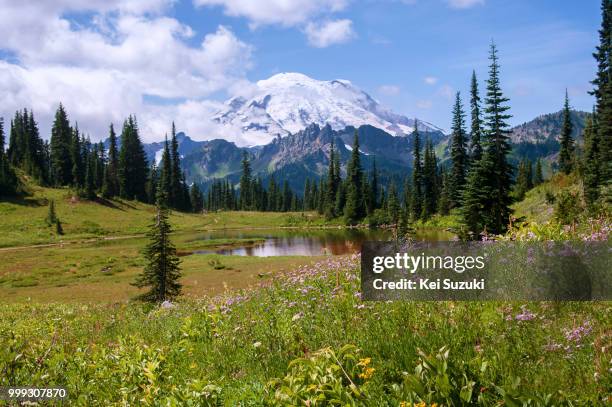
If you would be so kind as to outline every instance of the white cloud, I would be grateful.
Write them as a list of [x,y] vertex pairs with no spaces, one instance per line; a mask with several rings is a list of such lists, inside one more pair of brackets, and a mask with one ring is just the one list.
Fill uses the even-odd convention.
[[398,95],[401,91],[400,87],[396,85],[382,85],[378,87],[378,93],[388,96],[393,96]]
[[429,76],[424,78],[424,82],[429,85],[434,85],[438,82],[438,78],[431,76]]
[[236,17],[246,17],[250,22],[254,28],[260,25],[277,24],[284,26],[295,26],[305,23],[315,16],[325,13],[340,11],[346,7],[348,0],[232,0],[192,0],[196,6],[219,6],[223,7],[225,14]]
[[[203,36],[198,45],[190,45],[196,34],[190,27],[162,14],[172,4],[172,0],[94,0],[86,3],[75,0],[57,0],[42,2],[0,0],[0,47],[16,57],[9,60],[0,60],[0,92],[3,96],[0,114],[6,118],[22,107],[32,108],[40,125],[43,135],[47,137],[54,112],[60,100],[64,103],[72,120],[78,121],[80,128],[96,139],[105,138],[109,122],[119,125],[128,114],[137,114],[144,139],[160,139],[172,120],[176,120],[178,127],[197,137],[206,139],[222,135],[210,133],[216,128],[195,123],[194,115],[201,114],[200,122],[207,123],[206,114],[214,104],[200,101],[217,91],[232,91],[238,84],[247,89],[246,71],[250,68],[252,47],[242,41],[227,27],[221,26]],[[92,12],[92,24],[78,25],[63,16],[71,10]],[[147,102],[146,96],[173,101],[153,106]]]
[[320,24],[316,23],[308,23],[304,30],[307,36],[310,45],[319,48],[324,48],[336,44],[344,43],[355,37],[356,35],[352,27],[352,21],[347,19],[338,19],[340,20],[327,21]]
[[484,5],[485,1],[486,0],[448,0],[449,5],[453,8],[464,9],[472,7],[478,5]]
[[431,100],[418,100],[416,103],[416,107],[420,109],[429,109],[431,108],[433,104]]

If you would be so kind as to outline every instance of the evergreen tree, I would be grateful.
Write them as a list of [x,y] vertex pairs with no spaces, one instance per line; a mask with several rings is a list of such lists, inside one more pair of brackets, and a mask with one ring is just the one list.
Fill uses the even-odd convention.
[[146,201],[146,186],[148,171],[148,166],[146,156],[141,142],[139,136],[137,123],[135,117],[129,116],[124,123],[121,135],[121,149],[119,154],[118,167],[118,174],[120,190],[120,197],[127,199],[136,199],[142,201]]
[[13,169],[10,164],[5,148],[4,120],[0,116],[0,196],[7,196],[16,194],[18,187],[18,179]]
[[340,182],[338,186],[338,191],[336,195],[335,210],[336,214],[343,214],[344,212],[344,208],[346,204],[346,192],[347,188],[345,182]]
[[250,163],[248,155],[246,151],[243,152],[242,167],[242,174],[240,180],[240,209],[245,210],[250,210],[252,205],[252,186],[251,188],[252,179]]
[[[305,181],[304,192],[303,191],[304,207],[304,211],[308,211],[312,209],[310,204],[311,200],[311,188],[310,179],[307,177]],[[270,189],[268,189],[269,194],[270,193]]]
[[459,91],[457,92],[455,104],[453,110],[453,116],[450,155],[452,164],[451,171],[451,175],[449,181],[449,195],[451,207],[455,207],[460,205],[462,191],[464,187],[466,174],[468,165],[468,157],[466,149],[467,144],[465,127],[465,117]]
[[520,163],[518,167],[518,173],[515,185],[515,195],[517,200],[522,200],[527,192],[533,187],[532,178],[532,166],[531,162],[527,159],[523,159]]
[[612,0],[602,0],[601,8],[602,16],[602,20],[601,27],[599,31],[599,43],[593,55],[597,63],[597,71],[595,79],[592,81],[594,88],[592,92],[596,99],[596,117],[594,123],[594,131],[598,134],[594,139],[598,144],[597,148],[599,152],[599,178],[598,182],[603,184],[612,182],[612,61]]
[[176,209],[184,209],[185,204],[183,186],[181,180],[182,174],[180,162],[180,158],[178,142],[176,135],[176,130],[174,122],[172,124],[172,130],[170,148],[170,160],[171,164],[170,183],[170,193],[168,196],[170,207]]
[[488,176],[483,155],[483,159],[473,162],[469,170],[465,188],[462,195],[462,204],[460,211],[462,218],[462,222],[470,239],[479,239],[480,233],[485,229],[486,225],[491,223],[490,212],[485,210],[491,193],[491,186],[486,182]]
[[471,122],[470,141],[471,139],[470,150],[470,159],[472,163],[480,160],[482,156],[482,147],[481,143],[483,131],[480,110],[480,98],[478,90],[478,85],[475,71],[473,71],[472,75],[470,92]]
[[418,130],[418,125],[415,118],[415,131],[413,132],[414,144],[413,159],[412,182],[412,194],[410,207],[412,212],[411,216],[413,220],[417,220],[421,217],[422,211],[423,191],[422,193],[423,181],[423,170],[421,156],[420,136]]
[[93,152],[86,157],[84,187],[84,194],[87,199],[91,200],[95,198],[95,194],[94,190],[95,186],[94,176],[94,160],[95,160]]
[[109,130],[109,144],[107,173],[107,182],[106,193],[109,197],[113,197],[119,195],[118,167],[118,153],[116,133],[115,133],[113,124],[111,122]]
[[159,171],[154,161],[151,165],[149,172],[146,188],[147,202],[151,204],[154,204],[156,200],[159,183]]
[[560,142],[559,163],[559,168],[563,173],[568,174],[572,171],[574,159],[574,141],[571,134],[573,129],[570,114],[571,115],[568,95],[566,90],[563,112],[563,121],[559,144]]
[[482,169],[486,177],[486,183],[490,188],[491,193],[486,201],[485,207],[486,215],[485,215],[487,231],[495,234],[504,232],[511,212],[509,205],[511,204],[512,168],[507,159],[511,149],[508,139],[509,126],[506,121],[512,116],[507,113],[509,106],[504,105],[510,100],[504,96],[500,86],[499,67],[496,45],[492,43],[490,49],[490,62],[489,77],[487,81],[487,93],[485,103],[486,143],[484,147],[482,162]]
[[393,225],[398,225],[400,216],[400,211],[401,209],[396,187],[394,182],[392,181],[389,188],[387,206],[387,215]]
[[61,103],[56,112],[51,132],[50,147],[51,171],[51,181],[56,186],[71,185],[73,180],[72,171],[73,164],[71,156],[72,132],[65,109]]
[[[599,197],[600,173],[599,150],[600,144],[598,138],[599,135],[595,129],[591,115],[585,120],[585,127],[583,132],[584,146],[583,162],[582,166],[584,197],[587,204],[591,209]],[[536,166],[536,177],[538,172]]]
[[[168,199],[172,194],[171,186],[172,172],[172,166],[169,145],[168,141],[166,136],[160,164],[159,182],[158,189],[162,190],[163,194],[161,195],[162,199]],[[170,202],[165,202],[166,206],[170,206]]]
[[431,140],[428,138],[426,142],[424,150],[423,173],[423,182],[422,180],[423,188],[422,219],[427,220],[436,212],[437,206],[438,187],[437,182],[438,175],[437,172],[437,161]]
[[79,130],[77,122],[74,129],[72,129],[71,144],[70,150],[72,167],[71,172],[72,176],[72,180],[71,184],[78,189],[84,186],[85,178],[85,166],[88,165],[87,160],[87,155],[89,152],[82,144]]
[[180,184],[182,188],[182,206],[180,209],[184,211],[191,212],[192,210],[190,195],[190,189],[186,181],[186,176],[184,172],[182,172],[181,175]]
[[194,213],[201,213],[203,210],[203,196],[201,191],[197,184],[198,183],[194,183],[191,188],[190,191],[190,196],[191,206]]
[[[450,187],[450,183],[448,171],[442,169],[441,174],[441,178],[439,198],[437,204],[437,211],[442,215],[448,215],[451,208],[450,195],[449,191]],[[463,191],[461,191],[461,204],[463,201]]]
[[161,188],[158,193],[157,205],[157,212],[154,223],[150,227],[148,234],[149,242],[143,253],[147,263],[143,271],[133,284],[140,288],[148,287],[148,291],[138,296],[140,300],[160,303],[167,300],[171,300],[180,295],[182,285],[178,282],[181,277],[180,260],[170,239],[172,228],[169,222],[169,211],[166,205],[167,197],[163,197],[163,191]]
[[333,140],[332,140],[330,148],[329,166],[328,170],[327,179],[327,185],[325,197],[325,206],[324,213],[327,220],[331,219],[335,217],[336,189],[336,184],[337,178],[335,172],[335,158]]
[[378,173],[376,161],[376,157],[373,157],[371,173],[370,180],[370,184],[368,200],[368,213],[370,214],[374,212],[374,210],[378,208],[379,200],[379,188]]
[[365,217],[365,205],[362,188],[363,183],[362,180],[363,175],[360,160],[359,143],[357,130],[355,130],[353,146],[352,147],[351,158],[348,164],[347,171],[347,183],[346,204],[344,208],[344,215],[345,223],[349,225],[355,225]]
[[533,185],[536,186],[540,184],[544,181],[542,170],[542,166],[540,157],[536,161],[535,172],[532,181]]

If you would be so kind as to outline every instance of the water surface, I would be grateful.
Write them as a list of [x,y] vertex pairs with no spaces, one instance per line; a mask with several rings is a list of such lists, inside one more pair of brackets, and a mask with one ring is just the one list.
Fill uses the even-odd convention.
[[[359,252],[364,241],[388,240],[392,238],[392,232],[388,230],[350,229],[322,229],[314,230],[292,229],[250,230],[233,230],[213,231],[200,234],[193,240],[262,238],[266,240],[252,244],[211,250],[198,250],[193,254],[212,254],[265,257],[274,256],[303,256],[338,255]],[[453,237],[449,232],[429,229],[417,231],[415,239],[421,241],[435,241],[448,240]]]

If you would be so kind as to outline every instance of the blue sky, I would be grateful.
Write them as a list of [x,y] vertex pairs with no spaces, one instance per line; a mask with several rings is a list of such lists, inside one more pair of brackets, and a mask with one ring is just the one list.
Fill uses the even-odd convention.
[[[483,91],[489,43],[493,39],[499,47],[502,87],[511,101],[512,125],[561,108],[566,87],[574,108],[589,111],[594,100],[587,93],[596,67],[591,54],[596,44],[600,18],[600,1],[456,0],[296,0],[289,2],[278,0],[91,0],[50,0],[42,6],[36,1],[15,2],[0,0],[0,66],[0,91],[8,95],[0,111],[5,116],[24,106],[34,107],[45,130],[60,97],[76,120],[82,121],[96,139],[102,137],[109,121],[118,122],[128,113],[137,113],[152,138],[163,132],[171,118],[193,134],[209,134],[215,130],[201,123],[222,101],[252,83],[280,72],[300,72],[317,79],[347,79],[398,113],[421,118],[444,128],[450,127],[451,103],[457,90],[466,96],[471,72],[475,68]],[[8,32],[27,28],[29,34],[19,36]],[[68,45],[57,46],[59,38]]]

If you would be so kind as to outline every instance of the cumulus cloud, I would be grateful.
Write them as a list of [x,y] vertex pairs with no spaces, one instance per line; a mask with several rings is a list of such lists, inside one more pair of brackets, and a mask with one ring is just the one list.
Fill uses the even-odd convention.
[[347,19],[338,19],[340,20],[326,21],[320,24],[318,23],[308,23],[304,30],[307,36],[310,45],[319,48],[324,48],[332,45],[346,42],[355,37],[355,33],[352,27],[352,21]]
[[431,76],[429,76],[424,78],[424,82],[429,85],[434,85],[438,82],[438,78]]
[[348,0],[258,0],[194,0],[195,6],[218,6],[222,7],[225,13],[230,16],[247,18],[251,23],[254,28],[260,25],[279,24],[283,26],[294,26],[302,24],[314,17],[323,13],[340,11],[346,7]]
[[388,96],[394,96],[398,95],[401,91],[400,87],[396,85],[382,85],[378,87],[378,93]]
[[483,5],[485,1],[486,0],[448,0],[450,7],[459,9],[463,9],[470,8],[477,5]]
[[[201,100],[218,91],[230,91],[238,84],[248,83],[245,75],[251,64],[252,47],[239,39],[229,28],[221,26],[202,36],[200,41],[193,45],[197,34],[188,26],[163,14],[172,4],[173,0],[95,0],[84,2],[75,0],[21,1],[0,0],[0,48],[15,58],[0,59],[0,92],[3,96],[0,115],[10,117],[17,108],[32,107],[44,135],[48,134],[54,111],[60,101],[64,103],[72,120],[79,121],[79,126],[96,140],[105,137],[109,122],[119,125],[125,116],[132,113],[138,116],[144,138],[148,140],[160,139],[171,121],[176,119],[178,127],[197,137],[210,138],[221,134],[209,134],[217,129],[207,119],[215,105]],[[86,24],[77,24],[64,16],[71,11],[92,13],[92,19]],[[150,97],[174,101],[151,106],[148,101]],[[193,118],[200,115],[199,123]]]

